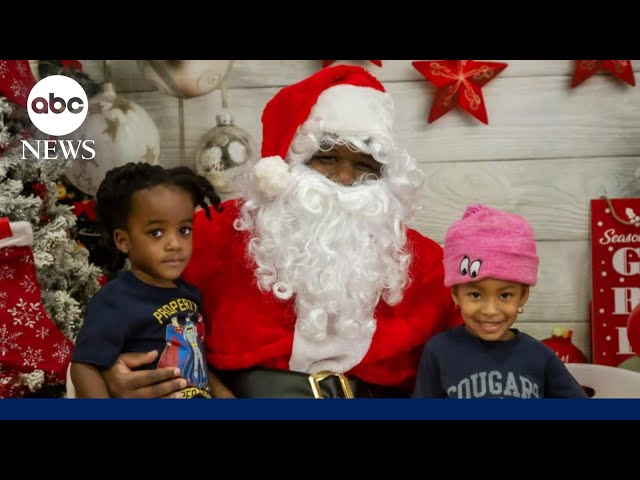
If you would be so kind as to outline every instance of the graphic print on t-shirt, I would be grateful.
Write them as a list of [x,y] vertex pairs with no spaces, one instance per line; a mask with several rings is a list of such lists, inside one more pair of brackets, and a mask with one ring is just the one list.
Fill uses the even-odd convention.
[[187,299],[176,299],[156,310],[153,315],[165,328],[165,334],[166,344],[158,362],[158,368],[171,367],[180,369],[181,377],[187,380],[188,384],[186,388],[181,391],[183,398],[201,397],[210,398],[208,383],[206,362],[203,345],[204,333],[204,327],[202,315],[198,311],[197,304]]
[[446,388],[446,392],[449,398],[539,398],[539,385],[525,376],[511,371],[505,371],[493,370],[491,371],[481,371],[460,379],[457,383]]

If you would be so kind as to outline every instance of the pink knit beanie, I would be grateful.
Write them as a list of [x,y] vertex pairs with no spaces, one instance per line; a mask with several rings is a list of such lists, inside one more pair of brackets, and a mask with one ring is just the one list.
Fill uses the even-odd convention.
[[533,230],[527,220],[521,216],[481,205],[472,205],[467,208],[462,218],[452,224],[445,235],[444,252],[445,285],[448,287],[489,278],[517,282],[532,286],[536,284],[539,259],[536,250],[536,243]]

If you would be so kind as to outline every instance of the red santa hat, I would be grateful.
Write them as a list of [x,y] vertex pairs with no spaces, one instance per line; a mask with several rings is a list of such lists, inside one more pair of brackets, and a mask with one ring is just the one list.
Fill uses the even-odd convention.
[[393,119],[393,106],[390,98],[382,85],[373,75],[363,68],[357,66],[339,65],[334,67],[324,68],[306,79],[282,89],[267,103],[262,116],[263,130],[262,157],[279,156],[285,160],[292,141],[299,127],[309,118],[316,118],[322,121],[323,131],[340,135],[390,135]]
[[314,120],[321,128],[322,132],[340,137],[391,139],[394,116],[393,101],[382,85],[372,74],[362,67],[345,65],[324,68],[303,80],[282,89],[267,103],[262,116],[263,131],[262,148],[262,159],[253,170],[259,187],[267,193],[274,193],[280,190],[283,184],[282,173],[288,169],[283,160],[287,158],[292,143],[301,126],[308,120]]

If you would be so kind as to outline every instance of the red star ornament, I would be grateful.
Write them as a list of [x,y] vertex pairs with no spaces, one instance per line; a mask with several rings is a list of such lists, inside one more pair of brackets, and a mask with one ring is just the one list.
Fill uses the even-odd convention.
[[[324,68],[330,65],[337,60],[323,60],[322,67]],[[382,67],[382,61],[380,60],[368,60],[377,66],[380,67]]]
[[633,69],[630,60],[577,60],[572,82],[570,87],[574,88],[598,72],[603,69],[607,71],[613,76],[635,87],[635,81]]
[[428,119],[428,123],[435,121],[458,105],[483,123],[488,124],[487,114],[481,88],[498,75],[509,64],[493,62],[478,62],[471,60],[456,60],[452,61],[415,61],[411,64],[424,76],[438,88],[433,101]]

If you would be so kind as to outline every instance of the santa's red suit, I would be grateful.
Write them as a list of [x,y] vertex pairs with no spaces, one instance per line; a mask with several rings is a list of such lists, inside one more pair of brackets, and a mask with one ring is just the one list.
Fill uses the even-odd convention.
[[[279,300],[271,292],[263,293],[259,291],[254,273],[255,264],[247,253],[248,232],[234,230],[233,223],[240,213],[238,200],[224,202],[222,214],[210,209],[212,218],[208,221],[203,210],[196,212],[193,228],[193,256],[182,278],[198,287],[202,294],[202,305],[206,328],[205,342],[209,364],[220,370],[234,370],[260,366],[288,370],[291,355],[296,319],[293,300]],[[439,245],[414,230],[407,230],[408,249],[413,256],[409,272],[411,280],[400,303],[392,307],[381,300],[375,311],[376,329],[368,351],[360,363],[346,373],[372,384],[398,387],[409,392],[413,386],[419,357],[426,340],[435,334],[460,323],[460,318],[452,303],[449,290],[444,286],[443,275],[442,250]]]

